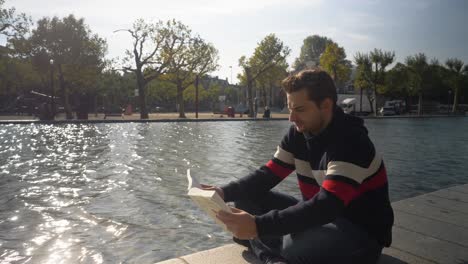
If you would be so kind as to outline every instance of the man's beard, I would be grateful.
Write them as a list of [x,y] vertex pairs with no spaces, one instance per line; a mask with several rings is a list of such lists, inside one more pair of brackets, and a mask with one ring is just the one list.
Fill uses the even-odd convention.
[[305,130],[308,130],[303,132],[308,132],[314,135],[318,135],[319,133],[325,129],[325,119],[321,113],[318,117],[319,121],[317,122],[317,126],[307,129],[306,127]]

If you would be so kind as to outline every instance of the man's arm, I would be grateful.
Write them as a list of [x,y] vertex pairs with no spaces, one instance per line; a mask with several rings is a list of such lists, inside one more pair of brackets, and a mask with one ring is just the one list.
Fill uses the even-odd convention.
[[254,199],[263,195],[279,183],[291,173],[295,170],[294,163],[294,158],[293,151],[291,148],[292,144],[291,140],[295,132],[294,127],[290,127],[289,133],[285,135],[272,159],[263,166],[251,173],[245,177],[221,187],[224,193],[225,201],[232,201],[243,198]]

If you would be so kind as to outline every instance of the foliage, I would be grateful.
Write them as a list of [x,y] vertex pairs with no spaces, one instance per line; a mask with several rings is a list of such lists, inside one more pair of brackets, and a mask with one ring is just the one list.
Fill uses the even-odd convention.
[[28,31],[30,26],[32,23],[31,18],[24,13],[17,13],[14,7],[8,9],[3,7],[5,0],[0,0],[0,35],[4,35],[10,38],[16,39],[23,38]]
[[303,42],[300,53],[299,57],[295,60],[293,68],[297,71],[305,69],[308,63],[313,64],[312,66],[318,65],[320,61],[320,57],[325,51],[328,44],[334,43],[332,40],[326,37],[317,35],[313,35],[307,37]]
[[336,83],[343,83],[347,82],[350,78],[351,68],[351,64],[346,58],[346,54],[344,48],[340,47],[335,43],[328,43],[324,52],[320,59],[320,64],[322,68],[326,71],[332,76]]
[[[287,65],[286,58],[290,53],[290,49],[278,38],[273,33],[265,37],[258,45],[255,50],[253,56],[248,59],[243,55],[239,60],[239,65],[244,69],[243,75],[239,80],[245,79],[247,87],[247,98],[249,109],[253,109],[253,98],[252,91],[254,83],[260,76],[275,67],[283,68]],[[249,116],[253,116],[253,111],[249,111]]]

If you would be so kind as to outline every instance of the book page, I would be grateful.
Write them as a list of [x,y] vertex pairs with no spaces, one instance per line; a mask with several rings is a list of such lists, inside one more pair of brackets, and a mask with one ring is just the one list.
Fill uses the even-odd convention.
[[193,187],[189,188],[188,194],[194,202],[221,226],[226,230],[227,230],[226,226],[220,220],[216,218],[216,212],[222,210],[227,212],[231,212],[231,209],[229,207],[219,195],[215,190],[203,190],[197,179],[190,175],[190,170],[187,170],[187,177],[189,181],[189,186],[199,186],[201,187]]
[[190,171],[190,169],[187,169],[188,188],[189,191],[192,188],[200,188],[200,189],[202,188],[200,183],[199,183],[198,179],[194,178],[196,177],[191,176]]

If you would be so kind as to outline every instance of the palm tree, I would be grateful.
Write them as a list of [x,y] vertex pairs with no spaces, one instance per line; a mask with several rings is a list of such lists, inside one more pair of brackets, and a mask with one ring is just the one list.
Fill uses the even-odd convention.
[[[368,54],[362,53],[357,53],[354,58],[355,62],[358,66],[359,74],[363,74],[360,77],[362,81],[367,82],[373,91],[373,99],[376,104],[374,115],[377,115],[377,106],[378,98],[377,87],[384,85],[385,79],[385,68],[389,65],[394,62],[395,53],[393,52],[383,51],[379,49],[375,49]],[[360,86],[364,86],[362,82]]]
[[373,93],[372,84],[372,63],[370,59],[368,54],[360,53],[359,52],[354,56],[354,60],[357,66],[357,72],[354,84],[360,91],[361,98],[360,107],[360,111],[362,111],[362,95],[364,89],[365,91],[371,108],[371,112],[376,116],[376,112],[374,109],[374,104],[375,98]]
[[408,56],[405,61],[410,71],[411,75],[410,79],[411,79],[410,83],[418,93],[419,95],[418,110],[418,114],[421,115],[423,114],[422,108],[424,84],[425,82],[425,75],[428,69],[427,56],[423,53],[419,53],[413,56]]
[[445,64],[452,74],[451,82],[452,82],[454,93],[453,105],[452,109],[452,113],[455,113],[457,109],[458,101],[459,94],[461,86],[462,86],[463,74],[466,74],[468,71],[468,66],[463,67],[464,63],[460,60],[455,58],[449,58],[445,63]]
[[385,71],[386,67],[393,63],[395,56],[395,52],[383,51],[379,49],[375,49],[371,51],[369,57],[372,63],[374,73],[373,84],[375,99],[376,104],[375,111],[377,111],[378,98],[377,87],[384,85],[385,81]]

